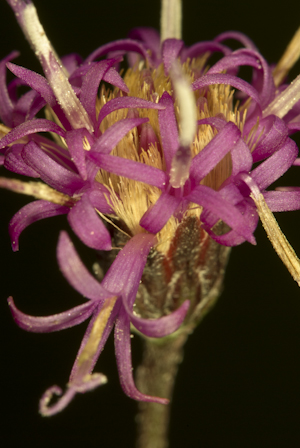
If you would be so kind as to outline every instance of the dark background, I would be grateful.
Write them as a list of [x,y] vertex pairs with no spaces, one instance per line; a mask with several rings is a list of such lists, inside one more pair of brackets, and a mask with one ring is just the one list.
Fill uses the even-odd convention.
[[[170,447],[238,448],[297,447],[300,443],[300,291],[274,252],[260,225],[256,231],[257,247],[247,243],[233,250],[228,268],[224,292],[216,307],[205,319],[186,345],[184,361],[180,369],[173,400]],[[135,402],[125,396],[119,386],[112,339],[106,346],[96,369],[109,376],[108,384],[84,396],[79,395],[64,412],[51,418],[41,418],[38,413],[38,400],[45,389],[54,384],[65,385],[85,328],[86,324],[58,333],[39,335],[24,332],[13,323],[5,299],[12,294],[19,308],[34,315],[54,314],[83,302],[80,296],[71,288],[58,271],[55,252],[59,230],[68,228],[65,217],[53,218],[33,224],[21,236],[19,253],[12,253],[7,228],[9,220],[30,199],[5,191],[0,192],[1,308],[1,418],[0,439],[3,447],[101,447],[106,448],[133,447]],[[86,56],[99,45],[125,36],[132,27],[139,25],[159,27],[159,1],[79,1],[53,0],[49,2],[39,0],[35,2],[48,35],[60,55],[76,51]],[[299,3],[289,0],[276,10],[276,2],[254,0],[241,7],[241,1],[184,1],[183,36],[187,44],[211,39],[221,32],[231,29],[242,31],[250,36],[270,63],[278,60],[299,24]],[[39,71],[39,66],[28,47],[9,7],[1,0],[0,5],[0,57],[4,56],[12,50],[18,49],[23,53],[16,63]],[[300,255],[300,212],[292,212],[277,216],[282,229]],[[284,185],[299,185],[299,169],[294,168],[280,183]],[[136,336],[133,341],[133,356],[135,366],[140,358],[140,344]],[[92,251],[84,250],[86,264],[94,262]],[[299,62],[291,74],[294,78],[300,70]],[[5,169],[1,167],[1,175],[5,175]]]

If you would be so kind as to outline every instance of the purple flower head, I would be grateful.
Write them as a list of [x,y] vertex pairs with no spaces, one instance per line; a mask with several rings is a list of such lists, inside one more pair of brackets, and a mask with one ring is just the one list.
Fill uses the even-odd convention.
[[[213,40],[186,47],[181,39],[179,13],[170,25],[167,12],[163,13],[161,37],[154,29],[135,28],[128,38],[101,46],[84,61],[77,55],[70,55],[59,60],[38,19],[35,8],[30,0],[8,0],[25,35],[41,62],[45,77],[10,62],[18,54],[12,53],[0,63],[1,162],[8,170],[43,181],[29,182],[0,178],[0,186],[37,198],[23,208],[11,219],[10,232],[13,249],[17,251],[20,233],[32,222],[65,213],[72,229],[87,246],[107,253],[117,246],[120,250],[100,284],[83,266],[67,234],[61,233],[57,249],[59,266],[68,282],[90,301],[63,313],[47,317],[28,316],[19,311],[10,297],[9,302],[14,317],[19,326],[29,331],[46,332],[62,330],[91,318],[73,367],[66,392],[55,386],[46,391],[40,406],[43,415],[51,415],[63,409],[78,392],[82,393],[106,382],[105,376],[91,372],[114,325],[116,355],[121,384],[126,394],[137,400],[167,403],[166,399],[143,394],[136,389],[132,375],[130,344],[131,327],[147,337],[160,338],[183,331],[190,332],[214,301],[220,290],[230,247],[246,241],[255,244],[254,232],[260,217],[272,243],[296,281],[300,282],[299,261],[275,222],[272,212],[300,209],[300,192],[296,189],[266,190],[294,164],[298,164],[297,148],[290,135],[300,129],[300,100],[299,77],[290,85],[284,84],[299,39],[299,32],[274,71],[247,37],[237,32],[224,33]],[[250,66],[253,71],[251,83],[239,78],[238,73],[241,66]],[[234,52],[222,42],[228,39],[237,39],[244,47]],[[130,65],[122,78],[117,70],[125,54]],[[207,59],[216,52],[221,54],[220,60],[209,68]],[[16,90],[19,85],[27,85],[30,90],[19,98]],[[6,66],[17,77],[6,86]],[[53,394],[62,395],[55,404],[49,404]],[[43,132],[52,133],[53,139],[43,136]],[[46,118],[36,117],[44,109]]]

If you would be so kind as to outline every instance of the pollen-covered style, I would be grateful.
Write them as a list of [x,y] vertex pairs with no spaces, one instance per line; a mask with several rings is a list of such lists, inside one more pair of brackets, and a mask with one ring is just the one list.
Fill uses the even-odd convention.
[[[154,29],[134,28],[128,38],[101,46],[85,60],[74,54],[59,59],[40,24],[35,8],[30,0],[8,0],[25,35],[41,63],[45,77],[10,62],[18,55],[12,53],[0,63],[0,162],[8,170],[44,181],[23,181],[0,177],[0,186],[17,192],[34,196],[37,200],[25,206],[12,218],[9,229],[14,251],[18,250],[20,233],[30,224],[40,219],[66,213],[71,228],[87,246],[106,253],[111,265],[100,284],[82,264],[67,234],[62,232],[56,249],[60,268],[69,283],[89,301],[63,313],[47,317],[28,316],[19,311],[10,297],[9,302],[15,321],[25,330],[37,332],[52,332],[71,327],[91,318],[73,367],[66,391],[55,404],[49,404],[53,394],[62,395],[62,390],[55,385],[45,392],[39,408],[43,415],[51,415],[63,409],[77,392],[84,392],[106,382],[106,376],[92,372],[107,339],[114,326],[116,356],[122,387],[129,396],[137,400],[167,404],[166,398],[146,395],[137,390],[132,375],[130,344],[130,330],[137,331],[147,337],[158,338],[191,331],[219,294],[230,247],[246,241],[255,244],[254,232],[260,217],[274,248],[300,285],[299,261],[278,226],[271,212],[300,209],[300,193],[298,189],[284,188],[273,191],[266,189],[297,162],[298,149],[290,135],[300,129],[300,78],[286,85],[287,72],[299,56],[300,36],[298,31],[277,67],[273,71],[250,39],[238,32],[226,32],[209,41],[204,41],[187,48],[180,38],[180,13],[175,11],[172,23],[163,7],[161,37]],[[239,68],[245,65],[253,68],[251,84],[238,77]],[[234,52],[223,42],[234,38],[243,46]],[[130,65],[122,78],[118,71],[125,54]],[[6,86],[6,66],[17,77]],[[217,52],[221,55],[219,61],[210,67],[208,58]],[[26,93],[18,98],[17,89],[21,85],[30,87]],[[43,136],[42,132],[52,133],[53,140]],[[46,118],[36,118],[43,109]]]

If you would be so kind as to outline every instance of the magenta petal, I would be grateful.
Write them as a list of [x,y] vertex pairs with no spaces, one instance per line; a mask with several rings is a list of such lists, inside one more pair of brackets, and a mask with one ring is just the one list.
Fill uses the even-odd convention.
[[236,51],[230,55],[223,58],[214,65],[206,74],[220,73],[225,70],[227,70],[245,65],[252,66],[255,70],[255,83],[254,87],[259,86],[261,83],[260,94],[259,92],[262,107],[266,106],[274,97],[275,93],[275,87],[271,70],[264,58],[259,53],[249,49],[242,49]]
[[133,298],[133,301],[128,304],[132,306],[137,292],[150,249],[155,245],[156,241],[155,235],[145,233],[141,233],[132,237],[118,254],[115,260],[109,269],[102,283],[102,286],[118,295],[122,291],[123,295]]
[[[232,230],[223,235],[217,235],[210,229],[218,220],[217,218],[213,223],[208,226],[204,221],[203,227],[212,238],[217,242],[222,245],[229,246],[236,246],[242,244],[247,240],[244,237]],[[251,231],[255,232],[259,218],[256,209],[252,204],[244,202],[236,207],[241,211],[241,213],[247,221],[248,224]],[[255,243],[255,239],[253,243]],[[201,217],[202,220],[202,214]]]
[[30,121],[25,122],[13,129],[4,137],[0,141],[0,149],[5,147],[19,139],[25,136],[38,133],[39,132],[53,132],[65,138],[65,131],[59,126],[55,123],[51,121],[44,119],[35,119]]
[[132,372],[131,350],[130,327],[130,321],[125,311],[119,313],[115,327],[115,350],[121,386],[124,392],[130,397],[136,400],[140,401],[153,402],[163,404],[168,404],[169,400],[157,397],[153,397],[148,395],[145,395],[138,391],[134,383]]
[[23,67],[16,65],[12,63],[8,63],[7,66],[12,73],[16,76],[21,79],[29,86],[41,95],[45,100],[50,107],[56,106],[56,99],[54,94],[46,78],[42,76],[37,73]]
[[155,186],[163,190],[167,182],[167,177],[164,171],[159,169],[139,162],[124,158],[100,153],[96,153],[90,152],[89,157],[95,162],[97,166],[109,172],[151,185]]
[[156,146],[156,147],[161,154],[161,149],[159,140],[153,128],[149,122],[146,123],[142,124],[138,129],[140,136],[139,134],[140,141],[139,139],[139,144],[140,148],[145,150],[146,151],[148,150],[151,145]]
[[247,94],[251,98],[252,98],[259,106],[261,102],[257,90],[253,88],[250,84],[243,80],[235,76],[227,74],[207,74],[195,80],[192,86],[192,90],[198,90],[204,87],[215,84],[227,84],[238,89]]
[[262,136],[259,139],[255,148],[252,154],[253,160],[255,163],[273,154],[281,146],[288,136],[288,128],[283,120],[273,115],[271,115],[259,121],[259,126],[253,139],[254,143],[263,130]]
[[255,240],[249,228],[248,222],[238,210],[238,209],[229,202],[225,201],[219,192],[213,190],[208,187],[203,185],[199,185],[188,195],[187,199],[191,202],[198,204],[205,208],[206,208],[216,215],[226,223],[236,232],[247,240],[253,244],[255,244]]
[[41,176],[36,171],[25,163],[21,154],[25,144],[15,144],[6,151],[5,156],[5,161],[4,166],[9,170],[16,173],[35,178],[39,178]]
[[249,48],[253,50],[258,51],[255,45],[252,40],[248,38],[245,34],[239,32],[233,31],[228,31],[218,35],[214,40],[214,41],[219,42],[221,42],[225,40],[232,39],[236,40],[241,43],[247,48]]
[[135,127],[139,125],[148,121],[148,118],[131,118],[127,119],[119,120],[111,126],[99,137],[95,143],[91,148],[91,151],[100,152],[105,154],[109,154],[124,136]]
[[82,241],[88,246],[94,249],[101,250],[111,250],[111,242],[110,235],[108,231],[92,206],[87,194],[83,194],[82,198],[74,205],[68,215],[68,220],[73,230]]
[[105,186],[102,185],[97,182],[95,182],[95,186],[90,190],[87,193],[90,201],[93,207],[102,213],[107,214],[113,213],[113,210],[111,206],[107,203],[107,199],[106,198],[110,199],[110,193]]
[[227,55],[231,53],[231,49],[226,46],[213,41],[202,41],[204,42],[199,42],[193,45],[184,51],[184,61],[188,58],[192,59],[197,57],[207,52],[221,52],[225,55]]
[[[234,184],[230,182],[226,186],[222,187],[219,191],[220,196],[227,202],[227,201],[236,206],[239,207],[239,204],[245,202],[245,196],[241,193],[239,188]],[[213,214],[212,212],[207,209],[204,209],[201,214],[201,220],[206,226],[212,227],[218,222],[219,218],[218,216]],[[243,214],[244,210],[241,210],[242,215]]]
[[300,129],[300,122],[290,122],[286,124],[288,125],[287,126],[289,131],[289,135],[291,135],[295,132],[299,131]]
[[162,44],[162,57],[164,65],[164,69],[166,76],[167,76],[171,67],[173,63],[178,57],[183,47],[183,41],[176,39],[166,39]]
[[99,127],[104,118],[108,115],[114,111],[121,109],[148,109],[163,110],[165,106],[160,103],[156,103],[146,100],[140,98],[127,96],[128,97],[120,97],[114,98],[107,102],[102,108],[99,114],[98,119],[98,127]]
[[42,200],[38,200],[30,203],[26,205],[17,212],[13,217],[9,224],[9,232],[12,244],[12,249],[16,252],[19,248],[19,237],[23,230],[31,224],[39,220],[57,215],[69,213],[70,208]]
[[246,144],[242,138],[241,138],[233,148],[231,152],[232,164],[232,176],[234,176],[239,173],[243,171],[248,172],[250,171],[253,163],[251,152],[249,148]]
[[190,171],[191,175],[195,180],[196,183],[199,183],[217,164],[234,146],[240,138],[240,131],[236,125],[229,121],[224,128],[208,143],[204,149],[193,158]]
[[57,103],[55,96],[46,78],[32,71],[11,63],[7,65],[11,72],[23,81],[30,87],[40,95],[53,110],[55,112],[61,123],[66,129],[70,129],[70,125],[65,115],[62,111],[60,107]]
[[45,317],[37,317],[28,315],[23,313],[17,309],[11,296],[8,301],[14,319],[19,327],[27,331],[31,332],[44,333],[58,331],[78,325],[90,317],[96,307],[96,303],[92,301],[83,304],[61,313]]
[[285,173],[292,165],[298,154],[298,150],[297,146],[295,142],[288,137],[286,141],[281,148],[276,151],[273,155],[263,162],[256,168],[251,172],[251,176],[261,190],[266,188]]
[[87,180],[87,174],[85,158],[87,152],[83,146],[84,138],[90,133],[84,128],[80,128],[82,129],[77,129],[70,131],[66,133],[66,142],[71,155],[71,159],[74,163],[77,169],[83,180]]
[[174,110],[174,102],[172,98],[168,93],[169,92],[164,92],[159,102],[165,109],[160,111],[158,114],[162,145],[164,152],[167,173],[171,167],[171,163],[174,156],[179,147],[179,137],[178,132],[177,123]]
[[157,201],[152,208],[149,208],[140,221],[140,225],[148,231],[155,234],[159,232],[162,229],[169,219],[175,212],[181,201],[181,199],[173,196],[166,192],[163,192]]
[[167,336],[171,334],[178,329],[184,320],[189,307],[190,303],[189,301],[185,301],[177,310],[166,316],[156,319],[144,319],[137,316],[132,312],[130,310],[125,300],[123,300],[123,304],[126,311],[129,316],[132,323],[140,332],[149,337],[153,337],[158,338]]
[[89,115],[94,125],[96,125],[96,107],[97,97],[99,85],[105,73],[116,61],[113,59],[98,62],[97,64],[93,65],[84,77],[81,91],[80,100],[83,106]]
[[268,191],[264,193],[264,197],[269,208],[274,212],[288,211],[299,210],[300,208],[300,191]]
[[86,62],[91,62],[100,57],[108,53],[118,51],[126,53],[127,52],[136,52],[142,55],[144,59],[150,59],[145,47],[137,41],[130,39],[121,39],[123,40],[118,40],[104,45],[100,47],[90,54],[86,60]]
[[20,52],[14,51],[5,58],[0,62],[0,118],[2,122],[6,125],[10,127],[12,126],[12,116],[14,105],[12,100],[9,94],[6,83],[6,63],[11,60],[15,58],[19,55]]
[[84,184],[84,182],[79,175],[72,172],[66,169],[60,165],[50,157],[42,150],[39,147],[35,142],[31,141],[23,148],[22,154],[24,161],[35,170],[46,183],[59,191],[71,196],[78,190],[82,188]]
[[114,67],[111,67],[104,73],[103,78],[104,81],[113,85],[117,87],[122,91],[128,93],[129,93],[129,89],[122,78]]
[[39,111],[44,107],[46,103],[44,99],[36,92],[33,90],[29,90],[31,91],[25,93],[17,102],[14,109],[12,118],[13,122],[13,127],[17,126],[28,120],[32,120]]
[[72,286],[76,290],[83,296],[93,300],[102,301],[107,298],[112,297],[113,294],[104,289],[101,285],[89,272],[81,261],[67,233],[61,231],[57,247],[57,257],[60,269],[65,277]]
[[[129,33],[128,37],[132,39],[141,41],[145,46],[147,48],[151,51],[151,56],[155,63],[159,61],[160,57],[160,37],[159,33],[155,29],[147,27],[139,27],[132,29]],[[130,60],[130,65],[133,66],[135,62]]]
[[[72,400],[76,394],[76,390],[73,388],[68,388],[64,395],[61,388],[55,385],[47,389],[41,398],[39,404],[39,412],[44,416],[51,416],[56,414],[64,409]],[[60,397],[56,402],[56,403],[50,406],[48,404],[54,395]]]
[[69,74],[70,76],[77,68],[77,67],[83,63],[82,57],[79,54],[75,53],[71,53],[61,57],[61,61],[62,61],[64,67],[65,67]]
[[[108,320],[100,341],[96,350],[92,355],[92,359],[89,359],[89,373],[91,373],[98,359],[113,328],[113,326],[120,308],[121,301],[117,301],[114,307]],[[75,383],[78,378],[79,374],[80,367],[78,364],[78,360],[81,354],[84,349],[89,338],[92,330],[94,326],[95,321],[101,312],[102,304],[100,304],[94,311],[93,316],[87,328],[76,356],[76,359],[72,368],[69,381]]]
[[198,126],[206,124],[216,128],[219,132],[220,131],[224,128],[227,123],[227,122],[224,117],[224,119],[216,116],[217,117],[210,117],[198,120],[197,123]]

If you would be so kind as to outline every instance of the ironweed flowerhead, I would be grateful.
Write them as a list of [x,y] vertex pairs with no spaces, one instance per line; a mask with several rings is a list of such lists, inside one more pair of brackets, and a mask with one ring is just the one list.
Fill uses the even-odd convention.
[[[53,385],[42,398],[40,408],[43,415],[51,415],[63,409],[76,394],[90,390],[106,381],[105,375],[92,373],[100,353],[114,325],[116,355],[121,384],[126,394],[137,400],[167,403],[165,399],[142,394],[136,389],[132,375],[130,344],[131,327],[147,337],[160,338],[183,331],[190,332],[219,295],[230,248],[246,241],[255,244],[254,232],[260,217],[272,243],[296,281],[300,283],[299,261],[275,221],[271,212],[300,209],[300,193],[298,189],[285,188],[273,191],[267,189],[294,164],[298,164],[296,143],[288,137],[300,128],[299,93],[299,77],[291,85],[285,84],[287,72],[298,55],[299,31],[276,69],[269,66],[250,39],[238,32],[225,32],[215,39],[186,47],[180,37],[179,14],[171,24],[163,11],[161,37],[154,29],[134,28],[128,38],[101,46],[85,60],[74,54],[59,59],[47,38],[31,0],[8,0],[22,29],[41,63],[45,77],[10,62],[18,54],[12,53],[0,63],[1,119],[0,161],[8,170],[34,178],[40,178],[43,182],[25,182],[1,177],[0,186],[38,199],[24,207],[11,219],[10,230],[13,249],[17,251],[20,233],[32,222],[65,213],[72,229],[87,246],[113,255],[111,265],[100,283],[84,268],[66,232],[60,235],[57,251],[58,265],[69,283],[90,301],[66,312],[47,317],[28,316],[19,311],[10,297],[9,302],[15,320],[25,330],[37,332],[56,331],[76,325],[91,317],[69,379],[66,391],[54,405],[49,404],[53,394],[62,395],[61,389]],[[252,66],[253,74],[251,84],[237,76],[241,66]],[[244,47],[234,52],[223,43],[228,39],[236,39]],[[126,54],[130,66],[121,78],[119,67]],[[209,57],[217,52],[221,54],[219,61],[209,67]],[[6,67],[17,77],[6,86]],[[19,98],[17,89],[21,84],[31,88]],[[41,132],[51,132],[53,139],[43,136]],[[37,116],[44,109],[46,119]]]

